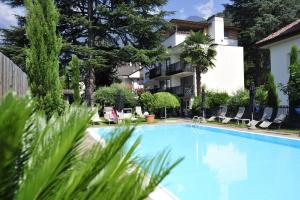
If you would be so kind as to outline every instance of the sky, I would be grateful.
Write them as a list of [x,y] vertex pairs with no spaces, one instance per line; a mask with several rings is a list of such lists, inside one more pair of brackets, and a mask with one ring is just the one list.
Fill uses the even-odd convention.
[[[167,17],[170,18],[175,18],[184,19],[190,16],[199,16],[205,18],[205,19],[214,14],[223,10],[224,9],[222,5],[222,4],[229,3],[229,0],[169,0],[168,4],[164,9],[171,11],[176,11],[176,13],[172,16]],[[1,0],[0,2],[0,28],[6,28],[17,23],[15,16],[16,14],[18,15],[22,15],[25,11],[21,8],[11,8],[7,5],[5,5]]]
[[216,13],[220,12],[224,10],[223,4],[231,3],[230,2],[230,0],[169,0],[168,4],[165,9],[168,10],[172,11],[176,11],[175,15],[170,18],[175,18],[184,19],[190,16],[198,16],[206,19],[212,15]]

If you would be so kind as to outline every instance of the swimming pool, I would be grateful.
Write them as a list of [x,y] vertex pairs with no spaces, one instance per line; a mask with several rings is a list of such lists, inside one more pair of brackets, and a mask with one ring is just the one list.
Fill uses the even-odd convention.
[[[161,185],[165,187],[180,199],[185,200],[300,200],[300,194],[299,186],[300,180],[300,141],[277,137],[273,137],[257,134],[252,134],[231,130],[185,124],[180,125],[140,126],[135,129],[134,137],[143,136],[141,144],[138,151],[142,156],[154,155],[166,148],[171,148],[170,160],[175,160],[180,157],[185,156],[184,161],[171,172]],[[99,129],[97,134],[103,134],[111,129]]]

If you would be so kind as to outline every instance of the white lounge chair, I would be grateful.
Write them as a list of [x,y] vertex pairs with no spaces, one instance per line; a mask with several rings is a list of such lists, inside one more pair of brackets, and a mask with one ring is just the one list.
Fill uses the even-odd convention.
[[245,111],[245,107],[239,107],[238,111],[235,117],[234,118],[226,117],[224,118],[226,119],[223,119],[222,123],[226,124],[230,122],[232,120],[237,120],[238,124],[239,122],[239,120],[245,120],[241,118],[243,117]]
[[255,120],[250,121],[248,125],[249,126],[254,127],[258,124],[264,121],[269,121],[271,119],[273,111],[273,108],[269,107],[266,107],[264,110],[263,116],[262,117],[259,121]]
[[259,126],[262,128],[267,128],[271,126],[273,124],[277,124],[279,127],[280,128],[282,123],[284,122],[288,114],[288,108],[278,108],[277,114],[275,118],[272,122],[270,121],[266,121],[268,120],[263,121]]
[[227,111],[227,106],[221,106],[218,111],[218,114],[215,116],[210,117],[207,121],[211,122],[216,120],[217,119],[221,120],[225,119]]
[[142,108],[140,106],[136,106],[135,109],[135,113],[141,118],[145,118],[144,113],[143,115]]
[[111,123],[118,123],[118,116],[115,116],[118,114],[114,114],[112,110],[111,112],[105,112],[104,115],[104,119],[109,122],[109,126]]
[[97,107],[96,109],[95,107],[93,110],[95,114],[94,114],[92,118],[91,117],[92,124],[94,124],[102,122],[102,121],[99,116],[98,111]]

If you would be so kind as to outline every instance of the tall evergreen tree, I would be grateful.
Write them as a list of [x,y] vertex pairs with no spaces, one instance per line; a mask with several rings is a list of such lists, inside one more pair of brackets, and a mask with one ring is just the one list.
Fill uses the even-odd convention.
[[29,83],[32,94],[37,100],[38,108],[45,111],[49,118],[54,113],[61,113],[63,108],[62,90],[59,77],[59,62],[58,58],[61,49],[62,43],[61,37],[56,34],[56,26],[58,22],[58,14],[53,0],[38,0],[34,1],[30,0],[25,0],[27,14],[26,29],[26,34],[29,41],[29,47],[27,50],[26,69],[29,79]]
[[260,40],[297,19],[300,18],[300,0],[231,0],[230,4],[225,5],[225,13],[231,17],[234,24],[242,29],[239,35],[239,44],[245,48],[245,61],[247,74],[246,75],[246,79],[255,78],[257,84],[262,84],[267,74],[267,67],[269,64],[269,52],[261,50],[254,44]]
[[[55,0],[61,14],[60,21],[58,28],[65,42],[60,56],[62,65],[67,65],[71,59],[71,55],[75,54],[88,65],[82,70],[86,76],[87,94],[88,103],[91,104],[91,94],[93,91],[96,83],[102,83],[93,76],[105,72],[107,77],[111,77],[114,73],[117,66],[123,62],[136,62],[144,65],[148,65],[160,58],[160,56],[164,50],[160,45],[161,39],[166,30],[170,28],[170,24],[163,18],[169,13],[161,9],[167,2],[167,0],[154,0],[150,1],[146,0],[117,1],[113,0],[89,0],[85,1],[77,0]],[[3,0],[14,6],[18,6],[23,5],[22,0]],[[23,43],[16,46],[22,48],[27,45]],[[9,43],[12,47],[17,45]],[[11,53],[11,57],[14,57],[14,53]],[[107,80],[112,80],[112,77]],[[100,58],[101,62],[98,62]]]
[[290,75],[288,83],[285,91],[288,95],[289,97],[289,101],[290,107],[300,106],[300,62],[298,58],[298,50],[297,46],[293,46],[291,49],[290,63],[289,70]]
[[79,68],[80,62],[77,56],[72,56],[72,59],[70,63],[71,69],[71,86],[74,92],[74,102],[76,103],[80,103],[81,98],[80,97],[79,85],[80,79],[80,70]]
[[279,100],[277,91],[276,86],[275,84],[273,75],[270,73],[269,73],[267,78],[267,82],[265,86],[265,90],[266,89],[268,93],[267,97],[266,102],[267,105],[274,108],[278,108],[279,106]]

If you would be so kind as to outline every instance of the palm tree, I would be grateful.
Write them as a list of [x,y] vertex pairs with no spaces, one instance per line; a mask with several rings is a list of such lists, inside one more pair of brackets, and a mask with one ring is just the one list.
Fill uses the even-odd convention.
[[181,54],[181,59],[183,60],[187,63],[192,65],[196,70],[196,75],[197,95],[198,97],[201,93],[201,75],[202,73],[206,73],[209,69],[214,67],[215,66],[213,62],[214,59],[217,53],[215,49],[216,44],[214,44],[212,39],[207,35],[206,35],[201,32],[194,32],[192,31],[183,44],[183,51]]
[[146,198],[181,160],[171,163],[167,162],[168,153],[163,152],[157,157],[147,160],[134,153],[141,139],[137,139],[130,148],[125,148],[125,144],[131,136],[134,129],[127,127],[118,130],[109,137],[103,145],[98,144],[90,145],[88,149],[83,145],[86,129],[89,125],[92,114],[86,107],[74,105],[67,109],[62,116],[53,116],[48,122],[44,114],[34,112],[34,103],[29,99],[19,99],[10,94],[0,102],[0,199],[32,200],[45,199],[96,199],[111,200],[124,199],[133,200],[137,199],[141,200]]

